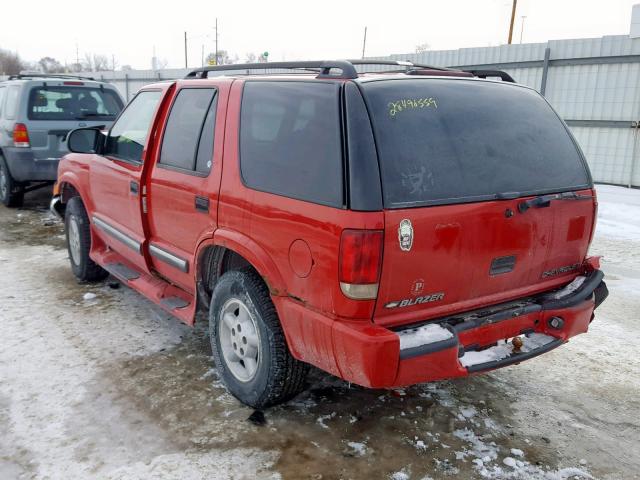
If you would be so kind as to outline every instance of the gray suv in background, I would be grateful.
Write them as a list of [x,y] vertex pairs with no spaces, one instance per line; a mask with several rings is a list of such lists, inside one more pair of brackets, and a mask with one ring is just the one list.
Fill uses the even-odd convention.
[[69,131],[80,127],[110,126],[125,105],[120,95],[113,85],[88,78],[64,75],[30,74],[23,73],[0,83],[0,200],[5,206],[16,207],[22,206],[24,193],[49,184],[56,180],[58,160],[67,153],[66,136]]

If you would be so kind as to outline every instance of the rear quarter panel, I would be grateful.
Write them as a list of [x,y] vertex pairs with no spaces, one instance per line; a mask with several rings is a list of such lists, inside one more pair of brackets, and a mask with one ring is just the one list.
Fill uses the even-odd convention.
[[[338,256],[342,229],[351,228],[380,229],[384,226],[382,212],[368,213],[356,212],[314,204],[248,188],[242,182],[239,165],[239,129],[240,107],[243,81],[235,81],[232,87],[228,109],[223,174],[219,203],[219,227],[250,239],[270,259],[263,264],[271,263],[278,272],[271,277],[282,279],[283,285],[270,285],[272,294],[286,296],[302,304],[307,308],[320,312],[332,318],[346,317],[371,320],[375,301],[356,301],[346,298],[340,290],[338,278]],[[304,257],[305,243],[312,259],[309,274],[302,275],[294,268],[300,254],[298,246],[302,247]],[[264,276],[267,272],[260,272]]]

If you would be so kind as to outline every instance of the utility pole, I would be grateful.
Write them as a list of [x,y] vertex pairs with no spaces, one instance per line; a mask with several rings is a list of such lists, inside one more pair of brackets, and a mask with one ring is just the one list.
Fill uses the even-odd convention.
[[204,44],[202,44],[201,57],[201,66],[204,67]]
[[520,40],[520,44],[522,44],[523,36],[524,24],[526,17],[527,16],[523,16],[525,15],[521,16],[522,21],[521,26]]
[[184,35],[184,48],[185,64],[185,68],[188,68],[187,53],[187,33],[185,30]]
[[76,43],[76,66],[79,70],[80,69],[79,54],[79,48],[77,40]]
[[515,17],[516,12],[517,0],[513,0],[512,10],[510,23],[508,39],[508,44],[512,43],[513,30]]
[[365,57],[366,40],[367,34],[367,26],[365,26],[364,31],[363,45],[362,52],[362,59],[366,58]]
[[215,62],[217,66],[219,64],[218,55],[218,25],[217,18],[216,16],[215,23]]

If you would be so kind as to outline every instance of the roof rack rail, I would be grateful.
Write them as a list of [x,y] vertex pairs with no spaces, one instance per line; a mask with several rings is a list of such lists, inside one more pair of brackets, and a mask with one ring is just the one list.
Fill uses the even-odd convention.
[[[256,70],[279,69],[304,70],[318,73],[317,78],[357,79],[359,74],[355,67],[363,65],[377,65],[403,67],[400,69],[379,71],[379,73],[403,73],[411,74],[420,69],[424,69],[441,72],[450,72],[454,74],[461,74],[466,73],[482,79],[497,77],[503,81],[515,83],[514,79],[506,72],[498,70],[466,70],[415,63],[401,60],[377,60],[355,59],[352,60],[334,60],[277,62],[259,63],[233,64],[204,67],[192,70],[186,75],[185,79],[197,79],[208,78],[208,72],[229,71]],[[331,73],[332,69],[340,70],[340,74]]]
[[470,73],[479,78],[488,79],[486,78],[497,77],[503,81],[512,83],[516,83],[514,79],[507,73],[503,71],[499,70],[463,70]]
[[[208,78],[208,72],[243,70],[287,69],[299,69],[310,70],[318,73],[318,78],[330,78],[353,79],[357,78],[358,74],[352,63],[345,61],[329,61],[323,60],[321,61],[302,61],[280,62],[257,63],[235,64],[203,67],[191,71],[185,78],[189,79],[198,78]],[[338,75],[330,73],[332,69],[337,69],[342,72]]]
[[49,78],[72,79],[76,79],[96,81],[93,77],[87,77],[76,75],[58,74],[52,73],[48,74],[48,73],[37,72],[33,73],[25,72],[21,72],[15,75],[10,75],[8,79],[10,80],[28,78]]
[[418,68],[436,70],[444,71],[455,70],[455,69],[424,64],[412,63],[414,62],[399,60],[375,60],[356,59],[352,60],[348,60],[351,64],[356,65],[378,65],[397,66],[404,67],[407,72],[414,68]]

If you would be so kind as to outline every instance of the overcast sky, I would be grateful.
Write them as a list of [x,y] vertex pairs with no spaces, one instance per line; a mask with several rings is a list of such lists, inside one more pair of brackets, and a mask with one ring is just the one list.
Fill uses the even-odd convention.
[[[119,65],[130,65],[136,68],[150,68],[154,47],[158,57],[166,60],[169,67],[184,67],[184,31],[188,32],[189,66],[200,66],[202,45],[208,53],[214,50],[214,24],[218,17],[219,47],[244,59],[246,53],[268,51],[271,61],[304,59],[361,57],[363,29],[368,26],[366,54],[370,56],[412,52],[418,44],[428,43],[433,50],[506,44],[512,0],[469,0],[375,1],[324,0],[320,1],[264,0],[256,2],[239,0],[219,1],[182,0],[175,2],[128,0],[92,1],[58,0],[15,2],[15,19],[11,18],[11,9],[3,7],[0,47],[18,52],[23,59],[34,62],[44,56],[51,56],[63,63],[75,63],[77,43],[80,59],[86,53],[97,53],[114,56]],[[628,34],[632,5],[640,0],[519,0],[513,42],[519,42],[522,18],[525,14],[523,42],[544,42],[551,39],[598,37],[608,35]]]

